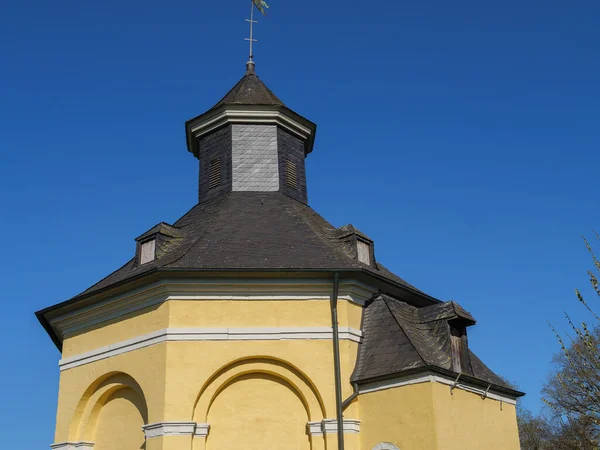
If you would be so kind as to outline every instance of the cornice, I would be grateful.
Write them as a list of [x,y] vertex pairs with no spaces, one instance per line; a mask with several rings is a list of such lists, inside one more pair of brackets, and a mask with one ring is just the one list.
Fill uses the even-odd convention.
[[[79,307],[73,305],[65,312],[49,319],[51,327],[62,340],[72,334],[128,314],[171,300],[194,301],[214,301],[227,300],[250,301],[283,301],[330,300],[331,282],[323,279],[240,279],[218,278],[220,279],[185,280],[169,280],[159,281],[123,294],[106,298],[98,302]],[[356,280],[348,279],[340,285],[340,300],[346,300],[363,306],[373,293],[374,289]]]
[[263,124],[278,125],[305,141],[305,154],[311,153],[316,130],[316,125],[284,106],[254,105],[224,105],[187,122],[186,131],[188,142],[188,149],[197,157],[197,144],[193,141],[227,124]]

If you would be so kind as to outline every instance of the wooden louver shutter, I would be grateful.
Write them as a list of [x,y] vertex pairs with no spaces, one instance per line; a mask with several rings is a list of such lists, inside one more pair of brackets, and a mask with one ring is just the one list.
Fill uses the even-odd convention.
[[208,185],[209,189],[215,188],[221,184],[221,158],[216,158],[210,161],[209,174],[209,181]]
[[296,164],[289,160],[286,160],[286,185],[291,188],[297,190],[298,188],[297,173]]

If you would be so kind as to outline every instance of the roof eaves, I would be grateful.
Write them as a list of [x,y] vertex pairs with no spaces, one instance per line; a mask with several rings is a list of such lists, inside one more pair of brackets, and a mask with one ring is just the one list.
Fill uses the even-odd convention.
[[39,321],[54,342],[58,349],[62,351],[62,343],[55,333],[47,319],[47,314],[75,304],[112,291],[116,293],[121,289],[152,276],[157,276],[163,273],[173,274],[212,273],[313,273],[326,273],[355,274],[359,273],[378,280],[397,289],[417,296],[429,302],[441,303],[441,301],[388,278],[382,277],[369,270],[361,268],[319,268],[309,269],[287,268],[214,268],[188,269],[161,267],[155,267],[146,271],[91,292],[86,291],[72,298],[38,311],[35,313]]
[[[355,381],[358,385],[362,385],[396,378],[400,376],[406,376],[418,373],[427,372],[431,372],[454,378],[458,377],[458,373],[432,365],[427,365],[421,367],[398,371],[390,374],[362,379]],[[526,393],[493,383],[481,379],[467,374],[461,373],[460,380],[466,381],[481,388],[485,389],[489,388],[501,393],[517,398],[527,395]]]

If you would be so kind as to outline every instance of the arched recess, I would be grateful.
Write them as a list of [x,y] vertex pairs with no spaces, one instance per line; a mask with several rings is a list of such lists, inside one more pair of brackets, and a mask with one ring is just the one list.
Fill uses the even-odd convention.
[[236,378],[249,374],[255,374],[260,373],[280,379],[296,392],[307,410],[307,414],[310,421],[321,421],[327,416],[322,398],[317,389],[308,376],[292,365],[285,361],[267,356],[257,356],[235,360],[216,371],[214,375],[210,377],[201,389],[195,402],[192,420],[201,423],[206,422],[209,409],[216,396],[227,386],[234,382]]
[[[96,442],[98,438],[96,434],[98,424],[103,408],[110,403],[111,409],[117,401],[126,405],[129,409],[137,412],[145,425],[148,421],[148,415],[146,399],[142,390],[138,383],[130,375],[120,372],[110,372],[99,378],[89,386],[81,397],[70,425],[69,434],[69,440],[73,442],[83,441],[88,442]],[[139,428],[131,433],[142,432]]]
[[261,356],[236,360],[218,370],[203,386],[197,399],[192,417],[193,421],[200,423],[209,423],[211,428],[206,441],[196,442],[193,449],[205,449],[210,450],[235,447],[243,444],[244,448],[253,450],[266,448],[277,449],[281,448],[299,450],[324,448],[323,437],[310,437],[307,432],[307,422],[320,422],[326,417],[323,401],[318,391],[310,379],[302,372],[287,362],[269,357]]

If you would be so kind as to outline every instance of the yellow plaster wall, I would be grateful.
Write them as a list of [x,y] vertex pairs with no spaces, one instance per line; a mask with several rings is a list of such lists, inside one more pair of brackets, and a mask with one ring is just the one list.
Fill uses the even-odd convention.
[[[148,417],[148,423],[161,421],[164,414],[164,410],[166,351],[165,344],[162,343],[124,354],[119,355],[67,370],[61,372],[60,379],[55,442],[85,440],[84,431],[80,429],[79,424],[86,422],[87,412],[86,407],[93,398],[86,400],[86,394],[92,396],[100,380],[107,379],[112,380],[115,376],[120,383],[119,374],[127,374],[136,382],[147,405]],[[129,383],[126,379],[123,383]]]
[[94,440],[95,443],[94,450],[139,450],[145,448],[145,439],[144,434],[141,428],[144,423],[140,409],[143,408],[135,391],[129,387],[118,391],[109,399],[100,412]]
[[519,443],[515,407],[504,402],[501,409],[499,400],[487,399],[483,400],[480,395],[455,388],[451,396],[448,385],[428,382],[378,391],[360,395],[358,402],[361,424],[360,440],[362,450],[370,450],[377,444],[383,442],[391,442],[403,450],[519,450]]
[[[66,358],[118,342],[144,335],[154,331],[170,327],[174,328],[275,327],[331,326],[330,307],[329,300],[315,300],[170,300],[91,327],[68,336],[64,339],[62,357]],[[348,326],[360,330],[362,312],[362,306],[343,300],[339,302],[339,326]]]
[[170,327],[216,327],[268,327],[291,326],[331,326],[331,322],[328,301],[320,300],[276,300],[268,301],[256,299],[258,300],[210,300],[192,301],[170,300],[168,304],[170,309]]
[[[335,404],[331,340],[299,340],[263,341],[250,340],[244,341],[164,342],[66,370],[61,373],[55,442],[83,440],[73,423],[83,419],[85,406],[82,397],[97,380],[112,373],[126,373],[138,383],[147,404],[148,423],[192,420],[199,394],[206,383],[220,369],[239,359],[263,357],[282,361],[291,368],[292,374],[274,373],[274,377],[299,376],[293,381],[304,385],[304,392],[314,391],[311,407],[312,421],[335,416]],[[295,327],[330,326],[329,300],[255,300],[241,301],[171,300],[166,303],[127,315],[120,321],[114,320],[69,337],[65,340],[63,357],[68,357],[165,328],[188,327]],[[306,430],[307,415],[301,419],[297,403],[292,402],[293,395],[281,396],[281,383],[271,380],[271,387],[247,385],[253,388],[239,391],[237,397],[242,405],[252,403],[261,396],[267,408],[279,408],[282,398],[284,406],[294,412],[290,417],[298,426],[296,432],[303,436],[302,445],[308,445]],[[191,448],[191,438],[183,436],[169,436],[148,440],[146,450],[163,450]],[[339,325],[360,329],[362,307],[342,300],[339,304]],[[343,339],[340,344],[343,377],[349,380],[357,353],[357,344]],[[225,423],[223,402],[218,400],[209,415],[217,424]],[[125,402],[107,402],[105,407],[115,409],[117,416],[121,407],[125,414]],[[355,401],[346,412],[346,417],[356,418],[358,412]],[[324,438],[316,437],[312,449],[319,450],[324,448]],[[253,436],[258,443],[265,439],[264,429]],[[350,395],[353,389],[347,382],[343,387],[344,396]],[[131,439],[135,441],[139,428],[136,423]],[[218,435],[218,426],[214,442],[231,433]],[[98,425],[107,428],[111,425],[104,419]],[[266,366],[256,373],[265,373],[273,368]],[[269,443],[280,439],[276,431]],[[347,450],[358,450],[357,445],[350,445]],[[103,446],[110,447],[112,441],[106,441]],[[242,391],[247,392],[248,399],[243,397]],[[222,393],[230,396],[231,391]]]
[[63,345],[62,357],[65,358],[118,342],[144,335],[154,331],[168,327],[169,315],[168,302],[130,313],[117,319],[113,319],[94,326],[88,329],[79,331],[72,335],[65,338]]
[[438,436],[438,450],[476,449],[497,450],[520,450],[515,406],[490,399],[482,399],[479,395],[459,389],[454,389],[450,396],[449,387],[435,382],[433,386],[433,399],[436,421],[436,432]]
[[[362,450],[370,450],[377,444],[384,442],[391,442],[403,450],[437,450],[437,442],[435,428],[435,416],[432,387],[431,383],[422,383],[363,394],[358,397],[358,408],[361,422],[360,441]],[[467,446],[460,449],[470,448],[476,448]]]
[[234,449],[242,447],[246,450],[310,450],[310,445],[306,430],[308,415],[299,393],[281,378],[262,373],[250,373],[238,377],[226,386],[218,394],[211,405],[208,414],[208,422],[212,427],[206,443],[206,450]]

